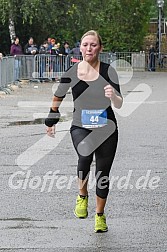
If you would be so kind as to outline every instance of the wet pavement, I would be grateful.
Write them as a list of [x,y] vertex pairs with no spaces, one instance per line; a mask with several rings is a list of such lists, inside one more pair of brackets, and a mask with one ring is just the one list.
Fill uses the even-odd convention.
[[167,87],[166,83],[167,73],[145,72],[135,73],[130,83],[121,86],[122,93],[125,99],[125,105],[121,112],[115,111],[119,127],[119,145],[111,173],[110,183],[111,187],[105,211],[109,230],[106,234],[94,234],[95,194],[94,175],[95,163],[92,164],[89,191],[89,199],[88,218],[84,220],[77,219],[73,213],[76,197],[78,192],[76,182],[76,173],[77,157],[72,145],[69,132],[73,109],[70,89],[61,107],[62,120],[57,126],[57,133],[55,138],[48,138],[45,133],[44,119],[48,112],[51,102],[52,95],[58,84],[48,83],[32,83],[22,84],[20,88],[0,97],[0,173],[1,177],[0,188],[0,200],[1,204],[0,217],[0,251],[22,252],[67,251],[101,252],[105,251],[120,252],[167,252],[167,246],[167,173],[166,169],[167,163],[166,155],[167,143],[166,139],[167,133],[167,119],[166,115],[167,107]]

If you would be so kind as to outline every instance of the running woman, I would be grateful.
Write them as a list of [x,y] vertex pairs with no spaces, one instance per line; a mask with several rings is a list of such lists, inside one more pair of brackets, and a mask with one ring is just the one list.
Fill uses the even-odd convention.
[[48,116],[45,120],[46,129],[49,136],[55,135],[55,126],[58,122],[60,117],[59,107],[69,88],[71,86],[74,105],[73,120],[70,130],[73,144],[78,156],[78,164],[77,169],[79,192],[76,201],[74,212],[77,218],[86,218],[88,215],[88,183],[90,168],[94,156],[95,154],[96,168],[95,172],[96,180],[96,206],[95,223],[94,232],[105,232],[109,230],[106,222],[106,218],[104,211],[109,190],[109,175],[116,151],[118,139],[118,131],[117,122],[112,108],[113,106],[118,109],[121,108],[123,101],[120,91],[117,74],[113,68],[108,64],[99,61],[99,55],[102,50],[102,41],[100,36],[95,30],[91,30],[82,35],[80,49],[82,54],[83,60],[70,68],[63,76],[53,98],[52,105]]

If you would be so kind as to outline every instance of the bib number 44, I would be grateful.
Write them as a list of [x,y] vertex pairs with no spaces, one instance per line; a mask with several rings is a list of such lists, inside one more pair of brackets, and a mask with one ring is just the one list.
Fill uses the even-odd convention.
[[91,116],[90,121],[91,122],[93,123],[96,122],[98,123],[99,121],[99,116]]
[[83,127],[88,128],[93,128],[102,127],[106,125],[107,123],[107,112],[104,110],[101,109],[97,110],[82,110],[81,118],[82,124]]

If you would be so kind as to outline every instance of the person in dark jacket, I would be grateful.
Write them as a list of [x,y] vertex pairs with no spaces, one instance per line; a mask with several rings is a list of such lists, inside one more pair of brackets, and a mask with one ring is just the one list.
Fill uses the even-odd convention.
[[67,41],[65,41],[62,48],[61,49],[61,54],[66,56],[70,53],[70,49],[69,44]]
[[73,55],[74,59],[76,59],[80,60],[81,58],[81,54],[82,56],[80,49],[80,42],[77,42],[76,45],[77,46],[73,48],[69,53]]
[[63,56],[62,61],[63,59],[63,69],[64,71],[70,67],[70,63],[71,57],[69,56],[70,50],[69,44],[66,40],[63,45],[63,46],[60,51],[61,51],[61,53]]
[[147,70],[151,71],[155,71],[155,49],[153,45],[150,45],[149,54],[149,69]]
[[47,57],[50,56],[50,51],[49,46],[47,41],[44,41],[42,45],[40,46],[39,51],[38,59],[39,67],[39,71],[40,81],[43,82],[46,78],[46,66],[50,59],[50,58]]
[[38,52],[38,48],[36,44],[34,43],[34,39],[31,37],[30,37],[27,44],[26,44],[24,48],[24,53],[28,56],[24,59],[26,59],[27,71],[26,76],[27,74],[27,78],[30,78],[28,79],[32,78],[32,75],[34,71],[34,57]]
[[34,43],[34,39],[31,37],[30,37],[27,44],[25,45],[24,49],[24,53],[28,55],[34,55],[38,53],[38,48],[36,44]]

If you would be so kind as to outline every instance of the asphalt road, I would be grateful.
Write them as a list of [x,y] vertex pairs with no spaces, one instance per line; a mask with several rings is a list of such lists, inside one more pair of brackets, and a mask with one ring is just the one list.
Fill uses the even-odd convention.
[[43,113],[47,113],[51,102],[53,83],[34,83],[22,84],[21,87],[7,95],[1,95],[0,100],[0,185],[0,251],[22,252],[47,251],[74,251],[94,252],[98,251],[127,252],[167,252],[167,168],[167,160],[166,156],[167,144],[167,118],[166,114],[167,108],[167,73],[145,72],[134,73],[130,82],[121,86],[122,93],[124,97],[124,107],[116,114],[119,127],[119,144],[111,175],[111,187],[106,208],[106,213],[109,232],[102,234],[94,233],[95,196],[94,175],[95,164],[93,161],[89,189],[89,214],[87,219],[83,220],[78,219],[74,216],[73,211],[77,194],[76,173],[77,157],[71,142],[69,130],[72,111],[70,90],[61,107],[62,121],[58,124],[55,138],[46,137],[43,121],[39,119],[34,121],[34,118],[44,117]]

